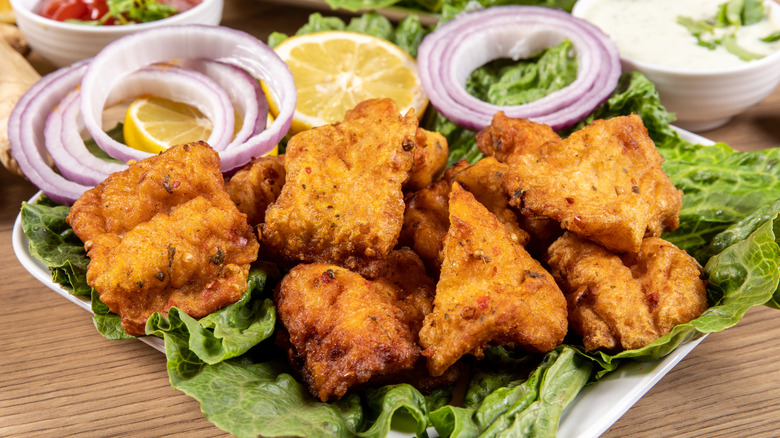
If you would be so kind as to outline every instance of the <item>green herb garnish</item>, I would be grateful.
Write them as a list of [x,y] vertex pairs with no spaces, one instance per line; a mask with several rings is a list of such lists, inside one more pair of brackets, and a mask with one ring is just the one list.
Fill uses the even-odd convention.
[[[762,0],[730,0],[727,2],[719,5],[717,13],[712,19],[704,20],[695,20],[689,17],[677,16],[677,23],[685,27],[697,40],[697,44],[710,50],[714,50],[720,46],[744,61],[759,59],[765,56],[748,51],[738,44],[736,34],[741,26],[751,25],[759,22],[764,18],[765,12]],[[779,32],[761,40],[765,42],[771,42],[780,39],[780,32]]]

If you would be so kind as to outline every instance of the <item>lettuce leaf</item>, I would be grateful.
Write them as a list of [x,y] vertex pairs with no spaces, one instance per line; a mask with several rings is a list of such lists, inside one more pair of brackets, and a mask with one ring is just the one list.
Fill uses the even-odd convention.
[[466,9],[469,3],[477,3],[484,7],[511,4],[543,6],[560,8],[570,12],[577,0],[324,0],[334,9],[340,8],[354,12],[372,9],[378,9],[390,7],[399,7],[411,12],[417,12],[428,13],[433,12],[453,15]]
[[489,103],[502,106],[519,105],[535,101],[567,86],[576,79],[577,71],[577,58],[571,55],[573,45],[566,39],[559,44],[543,50],[527,59],[522,60],[498,59],[490,62],[474,71],[467,80],[466,89],[471,95]]
[[215,364],[240,355],[272,335],[275,329],[276,317],[275,305],[271,299],[262,297],[270,272],[274,272],[275,266],[263,265],[264,269],[255,267],[250,271],[247,290],[239,301],[197,320],[174,307],[168,310],[167,317],[155,312],[147,321],[146,334],[165,338],[170,337],[186,340],[188,349],[206,364]]
[[86,282],[86,271],[89,260],[86,256],[83,244],[73,231],[65,220],[69,212],[69,207],[56,204],[42,195],[36,203],[23,202],[21,208],[22,227],[24,234],[29,238],[29,249],[32,256],[39,260],[49,269],[54,283],[59,284],[72,294],[78,296],[89,297],[91,289]]
[[[680,142],[674,148],[666,146],[659,148],[665,159],[664,169],[678,188],[685,192],[684,202],[680,217],[681,225],[678,230],[665,236],[669,240],[684,249],[692,251],[707,244],[731,225],[780,199],[780,166],[776,166],[780,158],[780,150],[775,148],[758,151],[738,152],[722,143],[706,147]],[[701,264],[707,262],[700,259]]]
[[[431,31],[422,25],[417,15],[410,15],[401,20],[395,27],[387,18],[375,12],[371,12],[351,18],[348,23],[338,17],[324,16],[319,13],[314,13],[309,16],[308,22],[297,31],[295,35],[303,35],[317,32],[338,30],[362,33],[382,38],[395,44],[416,58],[418,47],[424,37]],[[268,42],[269,47],[275,47],[288,38],[288,35],[280,32],[274,32],[269,35]]]
[[574,349],[564,346],[550,352],[528,377],[509,381],[516,372],[511,368],[492,372],[485,370],[470,383],[464,399],[473,401],[461,407],[447,405],[431,413],[431,421],[440,435],[454,437],[483,436],[554,437],[563,411],[591,378],[592,362],[584,358]]
[[[426,397],[408,384],[389,385],[369,390],[364,394],[350,393],[337,402],[327,403],[314,399],[292,375],[286,364],[280,360],[253,362],[250,358],[252,354],[208,365],[189,349],[187,339],[174,333],[165,333],[165,340],[169,378],[173,387],[184,392],[199,401],[205,417],[221,428],[238,437],[275,436],[336,437],[359,437],[370,438],[386,436],[391,428],[399,429],[398,420],[412,424],[408,432],[425,437],[430,409],[438,408],[450,399],[449,389],[441,389]],[[257,349],[273,350],[273,346],[261,346]]]

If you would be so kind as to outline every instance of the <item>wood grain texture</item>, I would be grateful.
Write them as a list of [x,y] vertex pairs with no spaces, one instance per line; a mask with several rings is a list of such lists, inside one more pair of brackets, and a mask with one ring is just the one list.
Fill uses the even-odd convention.
[[[36,281],[18,262],[11,247],[11,231],[21,202],[32,196],[37,190],[25,180],[0,167],[0,437],[120,436],[125,437],[157,437],[164,436],[217,437],[228,436],[204,418],[195,400],[170,388],[163,354],[138,341],[107,341],[96,332],[90,315]],[[604,437],[777,437],[780,421],[780,312],[758,307],[750,311],[738,325],[723,332],[710,335],[605,433]],[[745,151],[780,146],[780,89],[769,98],[721,128],[700,134]],[[305,22],[309,11],[262,3],[255,0],[227,0],[224,23],[264,38],[273,30],[292,32]]]

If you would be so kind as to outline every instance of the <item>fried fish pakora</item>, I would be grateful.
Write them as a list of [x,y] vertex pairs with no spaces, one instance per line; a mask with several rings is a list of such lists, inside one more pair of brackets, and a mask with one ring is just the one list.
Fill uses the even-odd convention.
[[90,261],[87,273],[87,281],[99,294],[102,302],[121,317],[122,326],[129,335],[143,335],[146,321],[155,311],[165,315],[170,307],[175,307],[195,318],[200,318],[239,300],[247,288],[247,281],[250,265],[256,258],[259,245],[244,217],[237,211],[224,208],[200,196],[172,209],[171,215],[161,212],[148,221],[138,225],[120,237],[108,233],[97,237],[89,253]]
[[230,202],[224,190],[224,181],[220,171],[218,154],[205,143],[200,142],[170,148],[163,155],[150,158],[134,164],[124,171],[110,176],[95,188],[84,193],[72,207],[67,220],[78,237],[86,243],[102,233],[121,234],[150,219],[159,212],[169,212],[174,207],[199,196],[218,199],[218,203]]
[[[96,290],[109,309],[120,316],[123,328],[130,335],[144,335],[147,318],[156,311],[165,314],[172,305],[197,319],[238,300],[246,290],[249,266],[257,257],[259,244],[244,215],[238,211],[225,190],[217,153],[205,144],[194,143],[173,147],[164,153],[132,165],[125,171],[114,174],[76,201],[68,217],[79,237],[84,241],[90,260],[87,273],[87,283]],[[122,216],[126,210],[133,218]]]
[[268,206],[277,199],[285,182],[284,155],[264,156],[256,158],[233,175],[227,182],[225,188],[233,201],[241,212],[246,214],[248,223],[252,226],[256,226],[264,221],[265,213]]
[[407,204],[404,217],[404,224],[399,240],[399,244],[411,247],[420,255],[432,275],[438,276],[441,269],[443,240],[449,227],[448,200],[451,182],[455,181],[471,193],[509,229],[512,240],[524,245],[529,241],[529,234],[519,226],[519,218],[509,206],[509,197],[502,185],[503,175],[508,169],[507,165],[499,162],[493,157],[483,158],[472,166],[465,161],[460,161],[447,171],[442,179],[408,195],[405,200]]
[[347,113],[344,122],[318,127],[295,135],[287,145],[285,166],[286,182],[279,197],[268,208],[262,229],[263,243],[274,253],[288,260],[336,264],[372,277],[378,276],[377,268],[395,245],[403,223],[404,205],[402,187],[411,170],[417,121],[413,113],[401,116],[395,103],[389,99],[376,99],[363,102]]
[[428,131],[422,128],[418,128],[415,137],[415,144],[413,164],[409,178],[404,185],[404,190],[418,190],[423,188],[437,179],[442,173],[446,166],[449,152],[447,140],[444,136],[437,132]]
[[562,139],[549,126],[524,119],[507,117],[503,111],[499,111],[494,116],[490,125],[486,127],[475,135],[478,149],[486,156],[493,156],[499,161],[505,163],[511,163],[516,155],[536,153],[541,145],[550,141],[556,141]]
[[471,194],[506,226],[513,241],[525,246],[529,239],[529,234],[520,227],[518,217],[509,205],[509,197],[503,186],[503,177],[510,167],[506,164],[501,163],[493,157],[486,157],[472,165],[464,167],[452,176],[451,180],[458,183]]
[[462,356],[469,353],[479,358],[483,356],[483,349],[488,345],[515,344],[533,351],[544,352],[551,350],[562,342],[567,330],[566,300],[551,275],[518,244],[512,240],[507,229],[469,193],[454,182],[449,202],[450,226],[444,242],[444,260],[440,279],[437,285],[433,312],[426,317],[419,336],[431,375],[439,375]]
[[548,217],[560,222],[562,227],[595,241],[616,252],[637,253],[644,236],[659,236],[663,231],[676,229],[679,224],[679,213],[682,202],[682,192],[676,189],[661,167],[663,160],[649,137],[640,117],[633,115],[604,120],[600,120],[574,133],[568,139],[541,144],[537,153],[516,155],[504,180],[505,187],[512,197],[511,203],[525,215],[532,217]]
[[599,245],[567,231],[549,249],[547,260],[568,301],[570,326],[582,337],[586,351],[601,350],[611,352],[640,348],[669,332],[675,325],[687,322],[699,316],[707,307],[705,283],[701,278],[701,267],[692,257],[672,244],[656,237],[645,238],[637,255],[619,257]]
[[448,200],[450,189],[450,182],[444,178],[410,194],[405,197],[406,207],[404,214],[404,221],[398,241],[399,245],[410,247],[418,254],[425,264],[427,270],[431,275],[438,276],[441,265],[441,257],[440,253],[443,245],[443,239],[449,227]]
[[[410,250],[392,252],[388,259],[390,278],[373,281],[368,280],[358,274],[334,265],[318,263],[297,265],[282,280],[275,295],[279,317],[289,335],[289,356],[291,364],[299,370],[311,393],[323,401],[338,399],[350,389],[375,379],[386,379],[399,373],[412,370],[421,355],[417,340],[417,332],[425,315],[430,311],[434,282],[425,276],[422,264]],[[410,278],[403,278],[404,272]]]

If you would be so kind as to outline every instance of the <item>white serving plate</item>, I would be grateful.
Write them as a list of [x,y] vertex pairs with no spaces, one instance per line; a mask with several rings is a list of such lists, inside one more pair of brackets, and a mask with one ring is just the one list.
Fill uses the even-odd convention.
[[[559,438],[596,438],[608,429],[649,390],[701,342],[705,335],[695,340],[681,346],[662,359],[651,362],[625,361],[618,370],[609,374],[597,383],[584,388],[570,405],[563,413],[558,432]],[[91,312],[91,305],[88,299],[70,295],[67,290],[52,282],[48,269],[30,254],[28,240],[22,230],[20,213],[15,220],[12,236],[13,248],[18,259],[22,265],[32,276],[55,292],[82,308]],[[714,143],[710,140],[681,129],[677,129],[683,138],[696,144],[709,145]],[[140,337],[139,340],[164,353],[164,345],[162,339],[155,337]],[[390,436],[399,438],[408,436],[393,431]],[[31,203],[40,196],[40,192],[30,199]],[[435,430],[428,433],[435,437]]]

